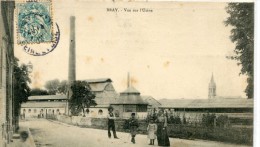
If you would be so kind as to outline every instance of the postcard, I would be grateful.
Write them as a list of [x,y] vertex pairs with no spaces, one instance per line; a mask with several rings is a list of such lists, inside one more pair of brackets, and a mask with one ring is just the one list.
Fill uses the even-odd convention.
[[254,145],[254,91],[255,45],[254,37],[255,31],[255,5],[253,1],[242,2],[214,1],[116,1],[58,0],[17,0],[15,1],[1,1],[1,12],[0,28],[1,32],[0,73],[0,113],[1,133],[0,146],[9,147],[31,146],[36,147],[94,147],[105,146],[126,147],[130,146],[143,147],[147,146],[198,147],[218,146],[225,147],[249,147]]

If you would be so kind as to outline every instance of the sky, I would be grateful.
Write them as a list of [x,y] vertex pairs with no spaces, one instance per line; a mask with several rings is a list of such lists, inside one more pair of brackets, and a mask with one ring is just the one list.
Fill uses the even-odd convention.
[[[33,65],[33,71],[31,74],[32,81],[31,88],[43,88],[46,81],[55,79],[66,80],[68,76],[69,30],[69,19],[73,14],[76,18],[76,80],[104,78],[111,78],[114,86],[117,92],[121,92],[127,88],[127,73],[130,73],[132,80],[132,85],[141,92],[142,95],[150,95],[157,99],[166,98],[172,99],[181,98],[187,98],[191,99],[195,98],[206,99],[208,96],[208,86],[213,72],[217,88],[217,96],[226,97],[246,97],[244,91],[246,87],[246,76],[239,75],[241,67],[237,66],[237,61],[227,59],[225,56],[234,55],[233,50],[236,45],[229,40],[231,27],[226,27],[223,22],[229,16],[225,11],[226,3],[214,3],[170,2],[153,2],[149,3],[141,2],[133,2],[127,3],[119,2],[115,3],[109,2],[101,2],[63,1],[58,0],[53,2],[53,21],[59,25],[61,34],[60,42],[54,51],[44,56],[39,56],[35,57],[24,52],[21,45],[15,44],[15,56],[19,58],[21,63],[27,63],[30,61]],[[124,12],[124,8],[135,9],[146,8],[154,12]],[[123,11],[115,12],[108,12],[106,8],[118,8]]]

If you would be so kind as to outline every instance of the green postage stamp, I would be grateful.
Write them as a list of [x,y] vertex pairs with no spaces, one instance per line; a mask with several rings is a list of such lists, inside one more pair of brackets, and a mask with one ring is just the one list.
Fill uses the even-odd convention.
[[17,40],[18,44],[30,44],[47,42],[51,42],[53,39],[53,26],[51,2],[50,0],[43,1],[39,1],[35,0],[34,1],[30,1],[22,2],[16,4],[17,14]]

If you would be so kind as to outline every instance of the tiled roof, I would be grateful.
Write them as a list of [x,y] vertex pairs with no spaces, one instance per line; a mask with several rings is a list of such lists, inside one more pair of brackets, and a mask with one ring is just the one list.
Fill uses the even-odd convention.
[[133,87],[131,86],[132,87],[128,87],[125,91],[121,92],[118,99],[116,99],[116,101],[111,104],[144,104],[148,105],[148,103],[144,101],[140,95],[140,92]]
[[113,81],[109,78],[101,78],[97,79],[86,79],[85,81],[89,83],[100,83],[111,82]]
[[21,107],[24,108],[65,108],[66,106],[66,102],[31,102],[29,101],[25,103],[22,103]]
[[104,91],[107,85],[113,81],[109,78],[102,78],[98,79],[88,79],[84,81],[88,82],[91,89],[91,91],[95,92],[99,92]]
[[142,96],[142,99],[146,102],[153,107],[156,107],[161,106],[161,103],[155,99],[151,96]]
[[121,94],[140,94],[140,92],[138,90],[131,86],[132,87],[128,87],[125,91],[121,92]]
[[65,95],[40,95],[38,96],[29,96],[28,98],[29,102],[31,100],[58,100],[67,99],[67,96]]
[[110,83],[89,83],[89,85],[91,89],[91,91],[96,92],[101,92],[105,90],[105,87]]
[[169,108],[253,108],[254,103],[253,99],[239,98],[214,98],[210,99],[162,99],[158,101],[162,104],[160,107]]
[[120,95],[118,99],[113,103],[111,104],[143,104],[148,105],[148,103],[144,101],[140,95]]

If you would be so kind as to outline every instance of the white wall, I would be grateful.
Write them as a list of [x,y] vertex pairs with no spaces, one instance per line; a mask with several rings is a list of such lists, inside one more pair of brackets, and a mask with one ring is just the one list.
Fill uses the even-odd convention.
[[[85,111],[85,115],[88,117],[100,118],[104,118],[107,117],[108,113],[108,109],[106,108],[87,108],[89,109],[89,113],[88,115],[86,111],[87,109],[86,107]],[[102,110],[102,113],[99,113],[100,110]],[[80,114],[83,115],[83,114],[84,113]]]
[[[36,117],[34,118],[38,117],[39,114],[43,114],[45,118],[46,113],[47,114],[53,114],[53,110],[54,110],[54,114],[64,114],[65,112],[65,108],[60,108],[56,107],[58,108],[21,108],[21,115],[24,114],[25,114],[25,118],[29,118]],[[59,111],[56,110],[60,109],[59,110]],[[31,110],[30,112],[28,111]]]

